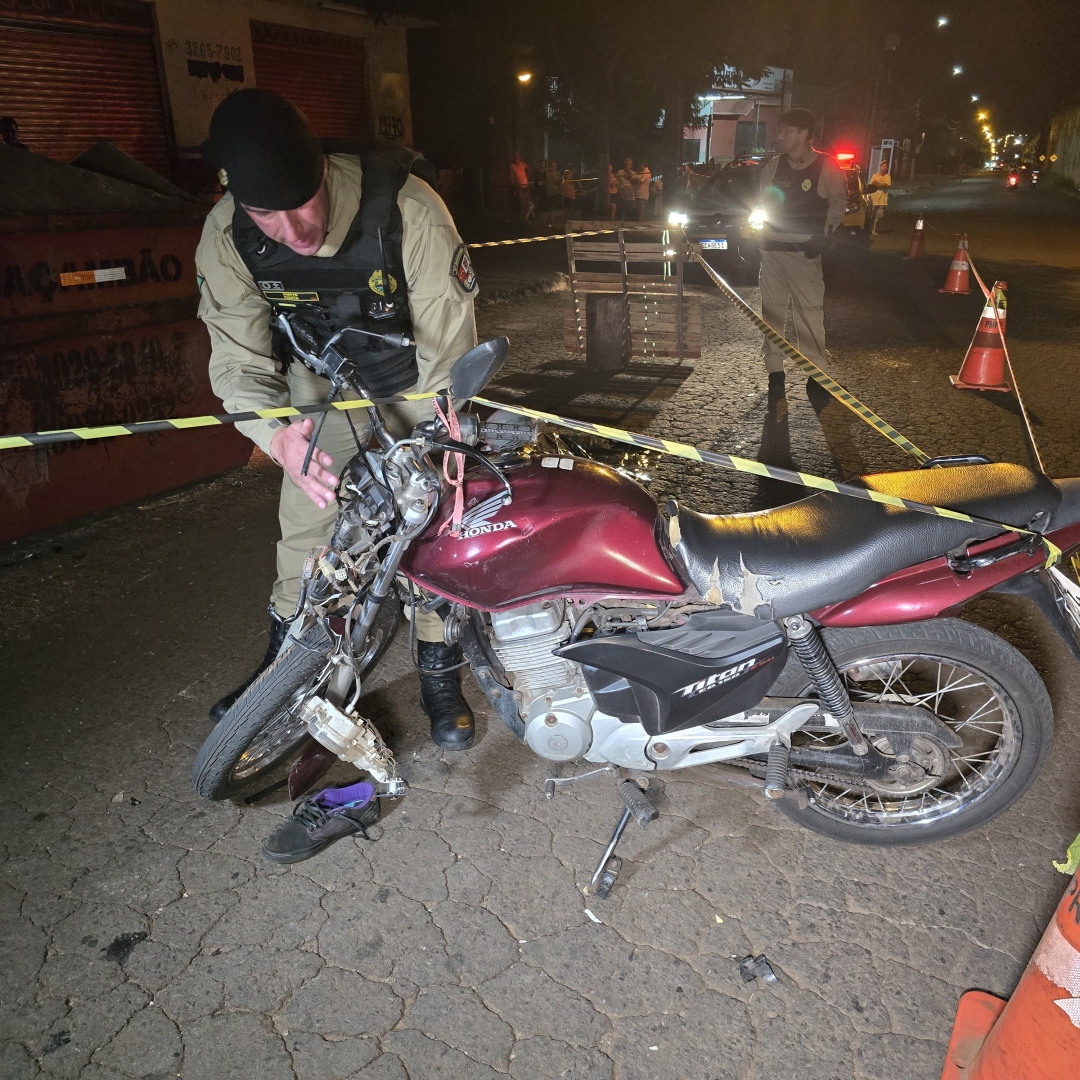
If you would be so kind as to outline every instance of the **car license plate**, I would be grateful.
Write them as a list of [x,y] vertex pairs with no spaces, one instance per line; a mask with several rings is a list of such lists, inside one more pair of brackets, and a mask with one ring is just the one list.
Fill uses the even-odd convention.
[[700,248],[703,250],[727,250],[728,246],[728,239],[702,239],[700,242]]

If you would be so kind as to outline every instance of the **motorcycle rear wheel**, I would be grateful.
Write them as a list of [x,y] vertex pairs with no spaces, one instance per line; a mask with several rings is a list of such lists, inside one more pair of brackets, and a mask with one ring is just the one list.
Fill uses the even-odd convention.
[[[237,796],[281,762],[309,738],[306,727],[293,717],[326,665],[331,640],[323,626],[315,623],[246,690],[205,740],[192,767],[192,784],[201,796],[217,802]],[[402,610],[396,594],[392,591],[381,607],[363,650],[354,639],[354,655],[363,657],[359,674],[361,679],[374,668],[391,643]]]
[[[854,701],[889,701],[923,705],[964,740],[962,747],[948,751],[929,740],[916,740],[916,749],[928,779],[905,790],[886,783],[848,787],[840,780],[796,774],[794,778],[809,793],[809,805],[802,809],[793,798],[776,802],[779,811],[806,828],[845,842],[883,846],[919,845],[938,841],[983,825],[1009,808],[1031,786],[1050,750],[1054,720],[1048,693],[1034,668],[1015,648],[985,629],[957,619],[938,619],[919,623],[823,631],[824,642]],[[794,656],[769,693],[786,697],[813,696],[807,674]],[[839,736],[797,732],[792,744],[825,747],[840,740]],[[887,740],[875,744],[888,754]]]

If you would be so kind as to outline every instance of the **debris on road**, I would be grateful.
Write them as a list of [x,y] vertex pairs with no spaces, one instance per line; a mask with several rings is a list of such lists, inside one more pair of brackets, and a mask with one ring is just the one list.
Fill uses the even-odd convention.
[[753,982],[755,978],[760,978],[770,984],[776,984],[778,979],[763,953],[755,957],[749,955],[739,959],[739,969],[741,977],[745,983]]

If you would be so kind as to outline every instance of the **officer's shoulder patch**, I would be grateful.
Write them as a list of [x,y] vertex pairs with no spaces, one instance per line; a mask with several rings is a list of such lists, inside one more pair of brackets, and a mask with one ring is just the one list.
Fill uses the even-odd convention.
[[476,289],[477,283],[476,276],[471,264],[466,245],[462,242],[456,249],[452,258],[450,270],[451,275],[456,279],[460,287],[467,293],[471,293]]

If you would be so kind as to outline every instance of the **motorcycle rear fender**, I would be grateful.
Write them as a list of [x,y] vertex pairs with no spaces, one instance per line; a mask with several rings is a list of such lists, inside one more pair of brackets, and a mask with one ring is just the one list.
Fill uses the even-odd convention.
[[[1032,555],[1021,551],[990,565],[979,567],[964,575],[955,573],[944,556],[902,570],[878,582],[857,596],[809,613],[824,626],[850,627],[906,623],[954,614],[970,600],[987,592],[1025,595],[1033,601],[1079,662],[1080,642],[1064,612],[1062,602],[1048,576],[1042,570],[1046,555],[1040,547]],[[1080,545],[1080,477],[1056,481],[1063,499],[1054,513],[1047,539],[1065,553]],[[1019,535],[1012,532],[970,546],[969,553],[976,554],[1013,544]]]

